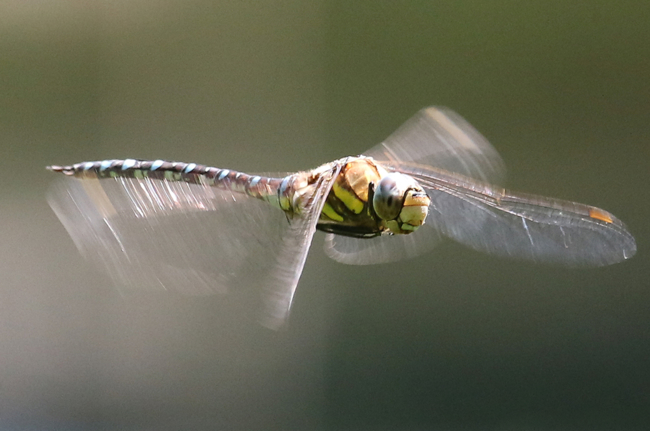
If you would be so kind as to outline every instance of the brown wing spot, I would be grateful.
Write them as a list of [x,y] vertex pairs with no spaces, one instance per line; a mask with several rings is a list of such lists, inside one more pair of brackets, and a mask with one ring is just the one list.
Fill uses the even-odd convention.
[[589,217],[606,222],[607,223],[612,223],[613,221],[609,214],[597,208],[590,208],[589,211]]

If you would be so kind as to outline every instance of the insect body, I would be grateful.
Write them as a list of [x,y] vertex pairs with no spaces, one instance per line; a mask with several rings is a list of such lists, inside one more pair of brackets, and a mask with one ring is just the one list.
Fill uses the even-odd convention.
[[82,253],[109,274],[120,285],[172,289],[201,294],[225,290],[235,285],[256,282],[264,288],[263,324],[274,329],[284,324],[316,228],[326,232],[326,253],[335,260],[350,264],[384,263],[412,257],[430,250],[445,236],[478,250],[497,255],[572,266],[597,266],[611,264],[629,258],[637,251],[634,239],[620,220],[602,209],[567,201],[511,192],[493,184],[500,182],[504,170],[502,160],[489,143],[461,117],[446,108],[425,108],[382,143],[360,156],[343,158],[310,171],[269,176],[249,175],[235,171],[190,163],[134,160],[108,160],[49,168],[72,177],[55,185],[49,196],[50,203]]

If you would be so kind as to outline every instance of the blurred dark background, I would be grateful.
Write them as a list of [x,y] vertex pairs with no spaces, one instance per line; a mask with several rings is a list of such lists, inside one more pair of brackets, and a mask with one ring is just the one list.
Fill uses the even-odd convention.
[[[201,429],[258,430],[636,430],[650,427],[650,272],[648,259],[650,184],[650,3],[646,1],[315,1],[231,2],[196,0],[31,1],[11,0],[0,3],[0,133],[2,180],[0,194],[0,426],[3,430],[86,429],[156,430]],[[304,170],[346,155],[357,155],[383,139],[420,108],[432,104],[450,106],[474,124],[498,149],[509,167],[509,188],[584,202],[610,210],[626,222],[638,240],[638,256],[622,264],[591,270],[568,270],[496,259],[447,243],[430,254],[411,261],[382,266],[348,267],[325,258],[318,233],[298,289],[289,330],[275,334],[257,325],[245,294],[199,298],[168,294],[136,294],[122,297],[100,273],[85,263],[43,198],[54,177],[43,166],[109,158],[160,158],[197,162],[252,172]]]

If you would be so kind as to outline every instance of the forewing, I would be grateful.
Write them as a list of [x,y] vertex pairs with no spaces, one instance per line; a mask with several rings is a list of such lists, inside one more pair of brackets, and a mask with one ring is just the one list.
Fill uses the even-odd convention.
[[363,154],[397,171],[404,165],[436,168],[494,184],[501,184],[505,177],[505,165],[497,152],[487,140],[472,126],[458,114],[446,107],[429,107],[421,110],[400,127],[383,142]]
[[289,227],[284,213],[257,199],[204,185],[145,178],[141,179],[123,177],[99,179],[66,177],[54,184],[48,195],[48,201],[83,255],[112,279],[119,288],[172,289],[191,294],[206,294],[224,291],[233,286],[260,281],[271,268],[283,233]]
[[631,257],[636,253],[635,240],[622,222],[613,215],[601,209],[573,202],[532,195],[514,193],[464,178],[430,170],[410,172],[425,189],[431,200],[427,222],[445,235],[474,249],[496,255],[573,267],[609,265]]
[[294,216],[291,220],[289,228],[283,235],[280,249],[276,256],[275,265],[268,283],[266,282],[263,297],[263,311],[260,323],[271,329],[279,329],[285,324],[288,318],[293,298],[316,228],[324,203],[341,168],[339,164],[334,164],[331,171],[321,174],[312,195],[308,199],[300,214]]

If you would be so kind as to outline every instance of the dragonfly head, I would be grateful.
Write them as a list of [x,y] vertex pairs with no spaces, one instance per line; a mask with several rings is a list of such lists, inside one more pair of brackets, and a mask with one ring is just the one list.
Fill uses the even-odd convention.
[[373,208],[376,214],[384,221],[385,225],[393,234],[408,234],[418,229],[425,221],[427,215],[430,199],[420,185],[410,176],[398,173],[389,173],[382,178],[375,187],[373,198]]

